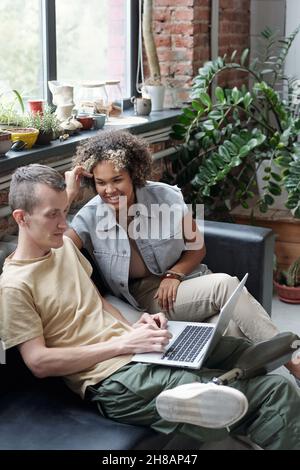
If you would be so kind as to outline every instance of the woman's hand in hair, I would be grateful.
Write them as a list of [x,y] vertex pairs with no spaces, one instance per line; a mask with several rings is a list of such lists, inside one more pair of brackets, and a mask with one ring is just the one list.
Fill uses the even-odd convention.
[[94,178],[92,174],[87,172],[83,167],[84,166],[77,165],[79,166],[74,167],[74,169],[65,172],[66,191],[67,191],[69,202],[70,203],[73,201],[78,194],[80,189],[80,182],[82,177]]

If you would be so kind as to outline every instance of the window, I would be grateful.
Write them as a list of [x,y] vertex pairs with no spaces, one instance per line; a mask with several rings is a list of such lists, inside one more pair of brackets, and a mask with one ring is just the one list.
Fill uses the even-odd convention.
[[126,63],[129,43],[126,26],[127,22],[128,0],[85,0],[83,8],[83,0],[65,0],[56,3],[56,30],[57,52],[57,74],[58,80],[68,81],[79,81],[83,80],[102,81],[114,79],[120,80],[124,90],[128,90]]
[[1,0],[0,7],[0,90],[5,90],[10,88],[14,88],[20,91],[22,95],[30,97],[40,97],[43,95],[44,67],[42,55],[41,7],[40,1],[34,0],[6,0]]
[[132,72],[136,60],[132,52],[134,48],[131,42],[137,14],[136,1],[128,0],[67,0],[61,1],[49,0],[0,0],[0,88],[16,88],[24,98],[46,98],[47,90],[47,80],[57,80],[74,84],[83,81],[120,80],[124,97],[129,97],[132,93]]

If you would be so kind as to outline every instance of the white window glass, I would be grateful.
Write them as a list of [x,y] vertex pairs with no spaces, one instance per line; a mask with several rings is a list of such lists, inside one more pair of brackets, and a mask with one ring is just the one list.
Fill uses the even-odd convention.
[[110,80],[120,80],[124,96],[130,96],[128,66],[130,58],[129,51],[129,38],[128,29],[129,16],[128,12],[130,0],[57,0],[56,5],[57,67],[57,79],[62,82],[78,83],[84,81],[91,81],[98,82]]
[[18,90],[21,94],[23,98],[43,98],[43,72],[42,49],[41,16],[40,0],[0,0],[0,91],[13,88]]

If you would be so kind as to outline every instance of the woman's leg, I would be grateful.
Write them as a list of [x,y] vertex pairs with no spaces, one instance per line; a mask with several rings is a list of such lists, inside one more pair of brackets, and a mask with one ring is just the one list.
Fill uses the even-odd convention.
[[[177,292],[177,296],[173,311],[169,312],[168,316],[171,320],[194,321],[207,321],[219,312],[238,284],[238,278],[221,273],[202,276],[184,281],[180,284]],[[278,333],[278,329],[272,322],[269,316],[263,308],[248,292],[246,288],[244,288],[237,305],[233,313],[233,319],[234,325],[227,330],[230,335],[239,335],[244,336],[255,342],[263,341],[272,337]],[[150,276],[139,281],[135,281],[132,285],[131,292],[139,303],[150,313],[156,313],[161,310],[154,296],[158,288],[160,281],[158,277]]]

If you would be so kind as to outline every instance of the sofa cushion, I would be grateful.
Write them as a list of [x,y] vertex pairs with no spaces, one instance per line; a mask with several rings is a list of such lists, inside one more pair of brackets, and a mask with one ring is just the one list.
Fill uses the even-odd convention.
[[0,408],[0,450],[65,449],[82,449],[87,450],[152,448],[160,448],[169,440],[168,436],[162,436],[146,427],[126,425],[103,418],[99,413],[96,406],[83,401],[66,387],[62,379],[58,378],[36,379],[27,368],[23,362],[17,349],[13,348],[7,352],[7,364],[0,366],[1,393]]

